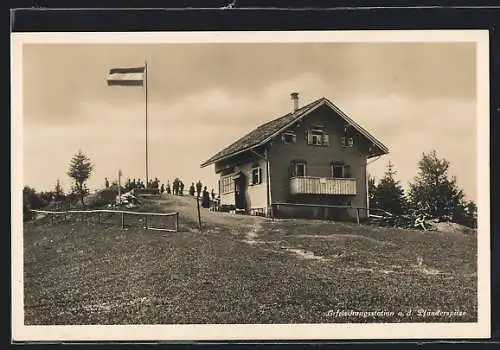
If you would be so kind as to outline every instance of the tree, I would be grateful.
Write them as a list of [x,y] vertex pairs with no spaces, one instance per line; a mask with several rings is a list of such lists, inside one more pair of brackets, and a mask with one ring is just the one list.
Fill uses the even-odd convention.
[[477,206],[475,202],[474,201],[471,201],[467,202],[465,207],[466,215],[466,225],[472,228],[477,228]]
[[462,201],[460,205],[458,205],[453,214],[453,221],[459,224],[467,226],[471,228],[477,228],[477,207],[475,202],[471,201]]
[[57,179],[55,187],[53,192],[54,194],[54,200],[56,201],[60,201],[64,199],[65,195],[64,191],[60,183],[59,179]]
[[369,175],[368,176],[368,189],[369,203],[369,207],[372,208],[376,208],[377,206],[375,199],[376,184],[375,179],[375,178]]
[[383,178],[379,182],[374,191],[374,201],[377,208],[387,211],[394,215],[400,215],[404,212],[406,205],[406,200],[403,189],[399,182],[395,179],[396,173],[394,169],[393,164],[389,161]]
[[67,175],[74,180],[73,192],[78,196],[83,207],[85,204],[84,199],[86,195],[88,195],[89,191],[85,183],[89,178],[93,169],[93,165],[88,157],[80,150],[72,157]]
[[28,186],[23,187],[23,203],[27,208],[32,209],[39,209],[43,207],[47,204],[42,198],[36,191],[35,189]]
[[411,204],[413,208],[424,213],[429,216],[437,218],[441,220],[454,220],[459,216],[464,194],[457,186],[455,177],[448,178],[449,160],[438,158],[436,151],[432,150],[430,153],[422,155],[422,159],[418,162],[419,174],[414,178],[414,182],[410,184],[410,189],[409,193]]

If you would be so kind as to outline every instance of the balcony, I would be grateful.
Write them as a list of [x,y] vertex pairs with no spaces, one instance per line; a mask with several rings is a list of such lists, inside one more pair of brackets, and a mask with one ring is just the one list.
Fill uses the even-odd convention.
[[290,178],[290,194],[295,194],[334,195],[357,195],[356,178],[323,178],[317,177],[305,176],[303,177],[294,177]]

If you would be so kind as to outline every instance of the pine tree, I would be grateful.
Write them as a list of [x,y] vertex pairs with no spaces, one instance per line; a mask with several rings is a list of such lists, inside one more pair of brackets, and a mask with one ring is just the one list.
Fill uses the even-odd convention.
[[60,183],[60,181],[61,180],[57,179],[56,184],[54,190],[54,200],[56,201],[60,201],[64,199],[65,195],[64,191]]
[[399,181],[396,180],[396,172],[392,163],[389,161],[383,178],[379,182],[374,191],[374,200],[377,208],[387,211],[394,215],[401,215],[405,211],[406,205],[406,200],[404,191]]
[[412,207],[417,210],[424,213],[429,216],[437,218],[441,220],[453,220],[457,219],[462,215],[464,192],[458,188],[455,177],[449,178],[448,173],[450,163],[445,159],[438,158],[436,151],[432,150],[430,153],[422,155],[422,159],[418,162],[419,174],[414,178],[414,182],[410,184],[410,189],[409,194]]
[[84,200],[86,195],[88,195],[89,191],[85,183],[90,176],[93,169],[93,166],[89,158],[80,150],[73,156],[70,162],[69,171],[68,169],[67,175],[71,177],[75,182],[73,187],[73,191],[79,198],[83,207],[85,205]]
[[368,175],[368,190],[369,204],[369,208],[377,208],[377,204],[375,199],[376,185],[375,178],[370,175]]

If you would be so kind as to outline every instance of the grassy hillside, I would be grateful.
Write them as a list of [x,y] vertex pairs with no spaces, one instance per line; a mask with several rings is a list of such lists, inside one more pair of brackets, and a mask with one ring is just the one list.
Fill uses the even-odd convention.
[[[277,220],[210,212],[202,208],[203,232],[197,229],[195,200],[188,197],[168,196],[148,204],[145,208],[168,212],[177,209],[181,214],[181,230],[176,233],[146,231],[136,224],[123,231],[117,226],[77,222],[51,225],[47,220],[24,225],[24,256],[25,324],[146,324],[197,323],[309,323],[332,322],[422,322],[448,321],[467,322],[475,321],[477,311],[476,236],[459,233],[424,232],[302,220]],[[377,310],[386,314],[366,314]],[[424,316],[422,310],[435,313]],[[347,313],[352,311],[364,314]]]

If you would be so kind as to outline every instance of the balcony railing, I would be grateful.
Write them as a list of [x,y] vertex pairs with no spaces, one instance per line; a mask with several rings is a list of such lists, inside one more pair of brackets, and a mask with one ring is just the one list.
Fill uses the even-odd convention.
[[290,194],[305,194],[328,195],[357,195],[356,182],[356,178],[326,178],[305,176],[303,177],[292,177],[290,180]]

